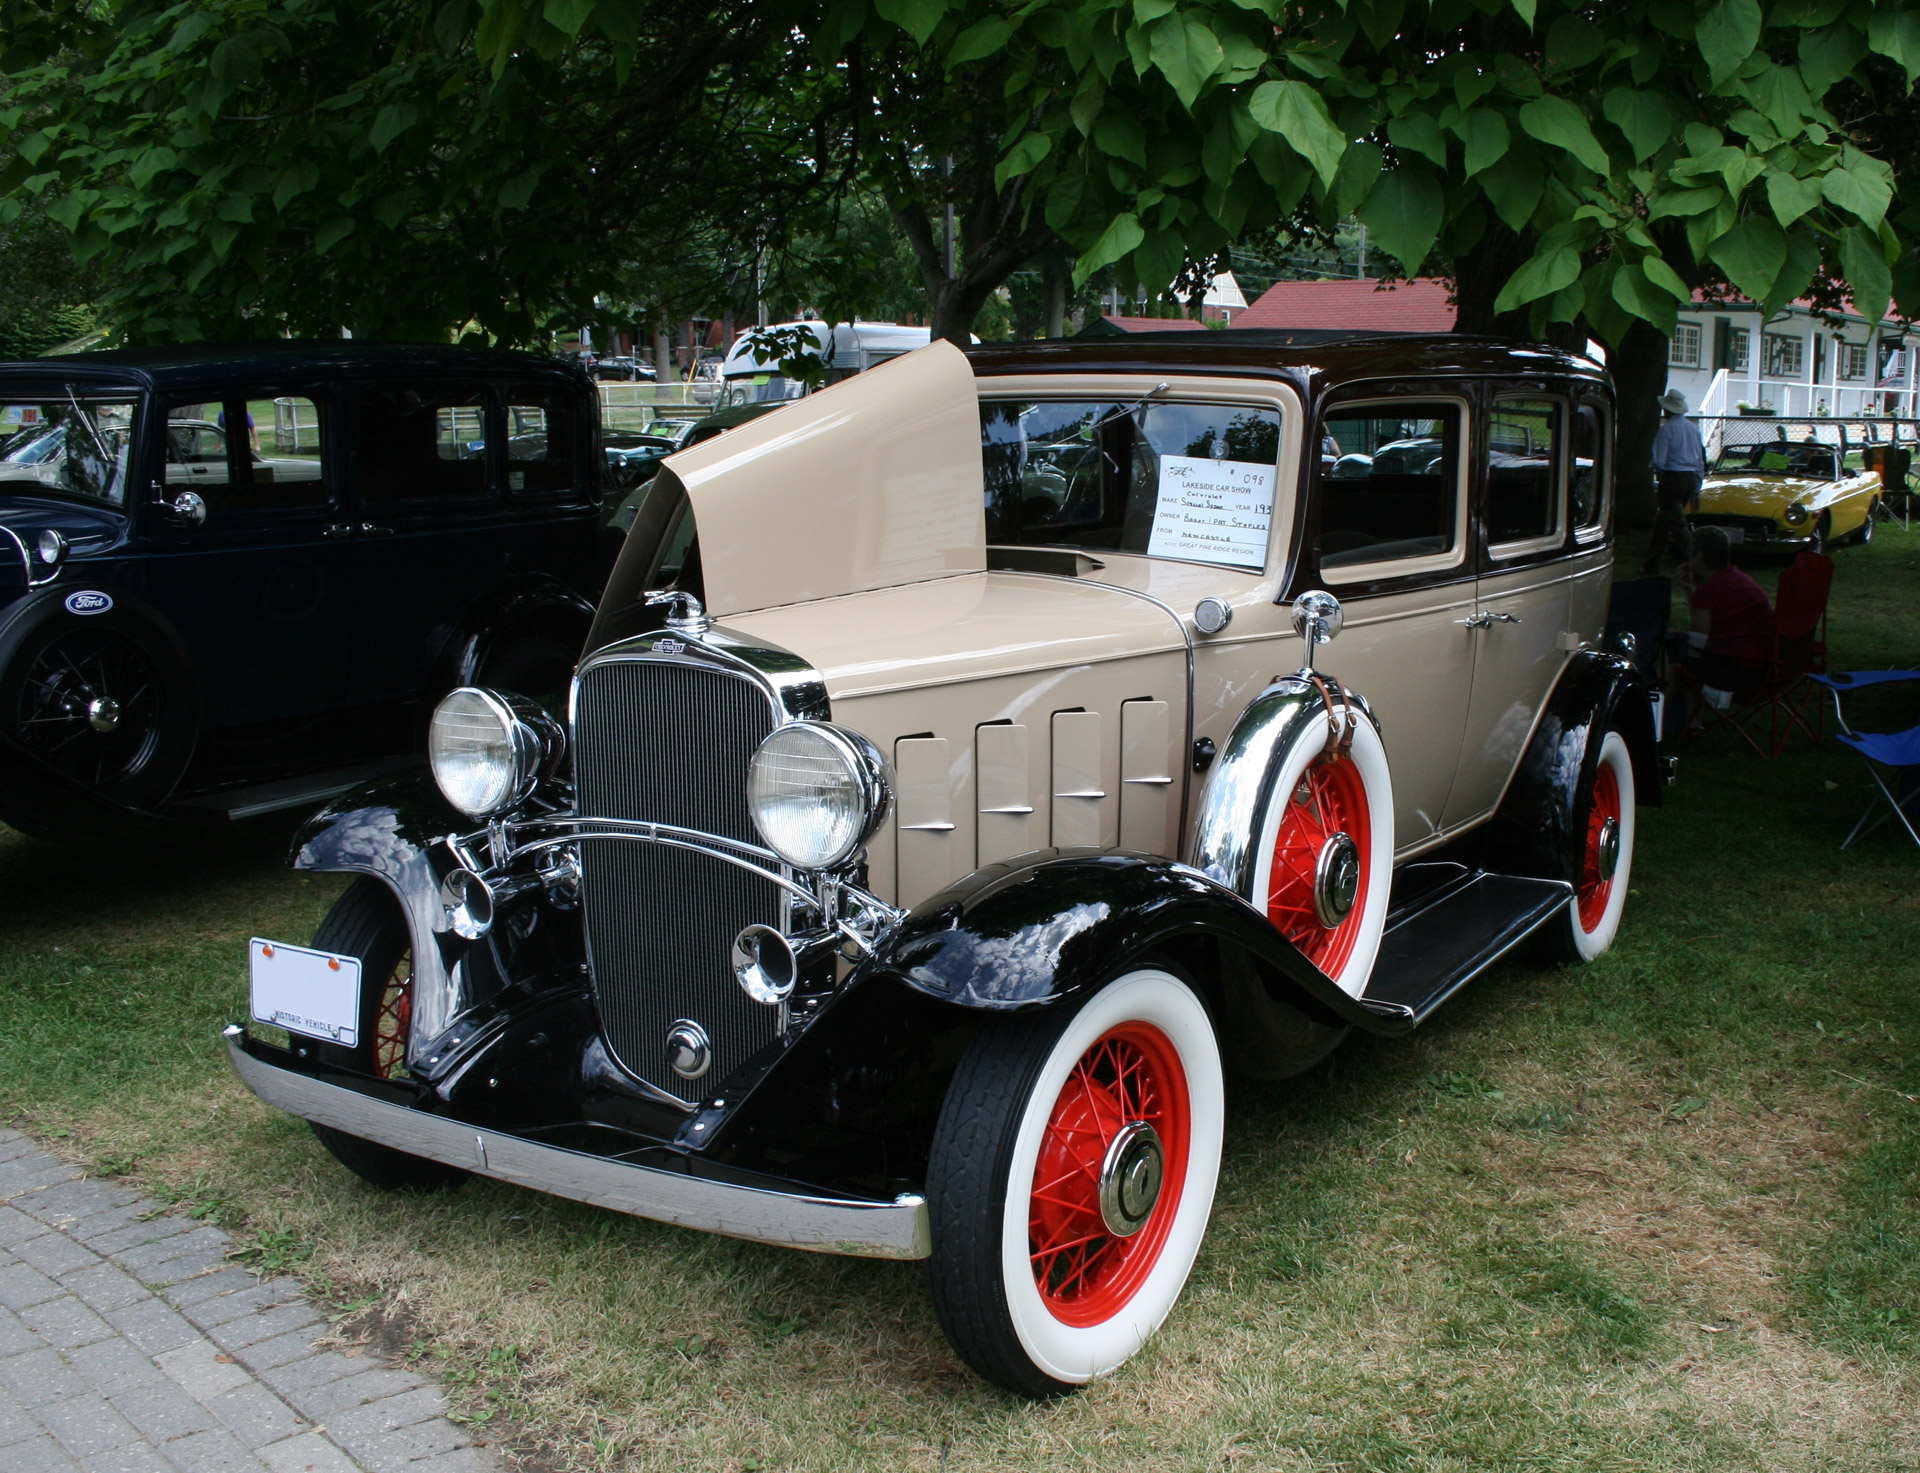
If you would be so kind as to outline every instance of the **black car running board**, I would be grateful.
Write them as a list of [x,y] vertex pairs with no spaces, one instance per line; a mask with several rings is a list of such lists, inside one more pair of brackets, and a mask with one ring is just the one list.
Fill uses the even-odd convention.
[[188,798],[168,805],[169,809],[181,815],[218,816],[234,821],[300,807],[315,807],[359,785],[380,778],[423,769],[424,763],[420,758],[408,756],[385,759],[297,777],[217,791]]
[[1469,870],[1465,865],[1439,863],[1408,866],[1396,880],[1396,898],[1362,1005],[1380,1016],[1404,1020],[1410,1027],[1423,1021],[1463,986],[1563,910],[1574,891],[1567,882]]

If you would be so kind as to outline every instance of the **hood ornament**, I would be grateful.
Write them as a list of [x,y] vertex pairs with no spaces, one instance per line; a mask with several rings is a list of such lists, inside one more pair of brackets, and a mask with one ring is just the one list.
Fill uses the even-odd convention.
[[714,621],[706,612],[700,600],[690,592],[674,589],[654,590],[646,594],[645,602],[647,606],[667,605],[666,625],[670,628],[698,635],[711,627]]

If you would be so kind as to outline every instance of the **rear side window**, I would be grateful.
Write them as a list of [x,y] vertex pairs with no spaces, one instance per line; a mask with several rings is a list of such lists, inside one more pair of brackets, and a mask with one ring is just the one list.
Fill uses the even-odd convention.
[[[189,489],[202,497],[211,514],[322,506],[332,497],[322,448],[319,406],[309,398],[234,399],[169,405],[161,449],[168,497]],[[302,428],[293,432],[287,422],[295,417]]]
[[371,392],[360,401],[357,465],[361,497],[370,504],[412,500],[485,497],[489,489],[487,412],[483,393],[393,389]]
[[1566,411],[1563,401],[1541,398],[1497,398],[1489,422],[1486,474],[1488,491],[1487,540],[1495,545],[1552,537],[1559,530],[1560,448]]
[[550,494],[572,490],[576,483],[577,417],[572,405],[562,396],[539,393],[516,393],[506,408],[506,436],[508,491],[531,494]]
[[1462,409],[1461,404],[1411,402],[1332,409],[1323,419],[1319,458],[1319,563],[1324,570],[1381,562],[1441,557],[1455,553],[1458,543]]
[[1605,411],[1598,403],[1586,402],[1578,406],[1573,417],[1572,460],[1570,476],[1571,520],[1576,530],[1590,530],[1603,525],[1605,517],[1605,496],[1610,468],[1607,462],[1609,447]]
[[1076,400],[1072,401],[992,401],[981,405],[988,543],[1106,549],[1257,571],[1264,568],[1273,513],[1280,416],[1273,410],[1251,406]]

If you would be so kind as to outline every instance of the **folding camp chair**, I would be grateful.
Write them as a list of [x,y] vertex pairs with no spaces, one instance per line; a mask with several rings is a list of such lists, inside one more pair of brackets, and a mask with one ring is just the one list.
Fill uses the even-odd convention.
[[[1830,557],[1804,550],[1780,574],[1774,612],[1773,656],[1760,684],[1733,694],[1725,709],[1708,702],[1696,674],[1683,667],[1681,673],[1698,697],[1698,725],[1689,729],[1691,736],[1720,725],[1734,730],[1759,756],[1777,760],[1796,727],[1817,744],[1822,735],[1822,716],[1816,693],[1807,683],[1809,677],[1825,670],[1827,610],[1834,566]],[[1765,747],[1756,739],[1755,730],[1763,713],[1769,724]]]
[[[1878,806],[1872,801],[1841,846],[1843,850],[1891,817],[1897,818],[1916,846],[1920,846],[1920,831],[1916,831],[1914,819],[1920,816],[1920,723],[1896,734],[1855,732],[1845,721],[1843,694],[1873,685],[1920,680],[1920,670],[1813,673],[1808,678],[1832,691],[1839,731],[1835,739],[1861,753],[1867,764],[1868,772],[1890,810],[1869,822]],[[1900,792],[1898,797],[1877,768],[1886,766],[1900,776]]]
[[1910,449],[1896,445],[1868,447],[1863,453],[1863,468],[1879,472],[1882,482],[1881,505],[1886,515],[1899,517],[1905,530],[1911,530],[1913,494],[1909,478],[1912,456]]

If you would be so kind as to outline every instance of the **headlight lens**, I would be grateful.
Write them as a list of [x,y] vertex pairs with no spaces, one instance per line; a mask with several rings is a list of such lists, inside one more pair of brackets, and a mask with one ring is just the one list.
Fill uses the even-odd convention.
[[1787,507],[1784,514],[1786,519],[1789,523],[1797,526],[1806,522],[1809,516],[1808,508],[1803,504],[1794,502]]
[[800,870],[828,869],[845,861],[871,836],[888,809],[892,783],[883,758],[864,738],[828,723],[797,722],[776,729],[760,746],[749,765],[749,802],[756,826],[769,847],[786,863]]
[[536,712],[518,709],[526,704],[515,698],[476,688],[458,688],[442,699],[434,711],[429,734],[429,753],[433,774],[442,793],[454,807],[474,818],[490,818],[523,799],[537,782],[553,750],[553,735]]

